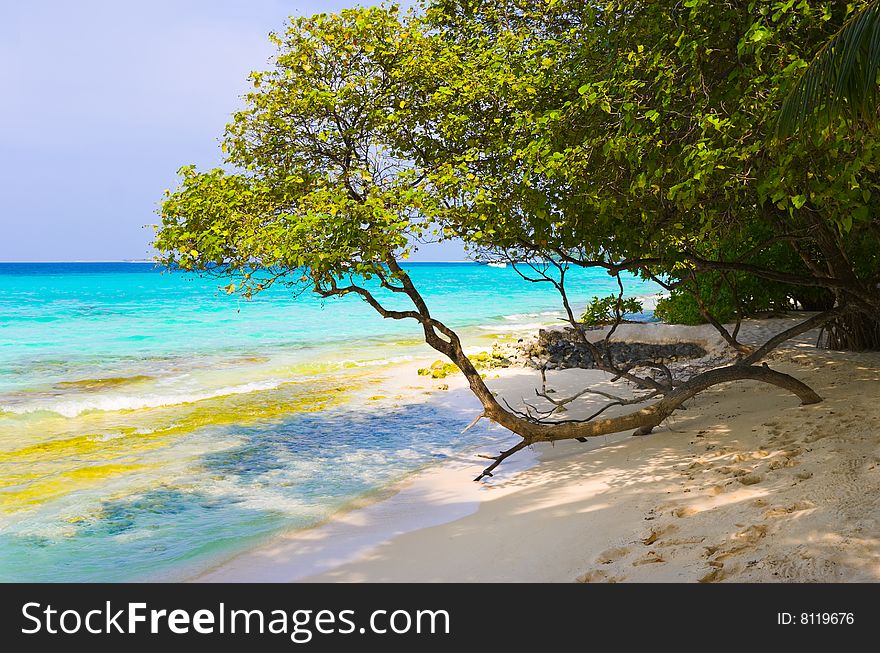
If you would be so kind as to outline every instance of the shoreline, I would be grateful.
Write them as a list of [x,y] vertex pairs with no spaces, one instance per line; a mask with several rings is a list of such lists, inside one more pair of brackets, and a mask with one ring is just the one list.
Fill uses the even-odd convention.
[[[8,560],[7,578],[35,580],[143,581],[180,578],[260,544],[294,526],[305,527],[388,492],[387,486],[472,444],[497,439],[484,422],[463,437],[458,434],[475,416],[468,410],[448,416],[449,393],[435,388],[374,390],[373,379],[396,375],[401,362],[424,368],[438,358],[408,326],[376,324],[372,309],[349,302],[345,325],[315,300],[295,305],[285,293],[235,307],[211,279],[187,279],[146,270],[128,276],[128,263],[102,269],[75,264],[26,266],[16,271],[7,305],[25,303],[11,324],[8,374],[0,398],[0,451],[10,471],[2,498],[4,537],[0,539],[0,554]],[[548,294],[530,284],[504,283],[505,302],[485,303],[485,290],[507,275],[466,265],[424,270],[425,286],[444,315],[467,325],[459,329],[467,344],[481,352],[557,321],[544,307]],[[467,287],[450,302],[446,288],[463,280]],[[421,381],[414,369],[401,383],[416,386]],[[582,290],[592,293],[593,279],[586,274]],[[431,391],[438,405],[420,403]],[[401,407],[390,415],[385,404]]]
[[[651,436],[637,438],[618,433],[588,445],[564,441],[506,461],[490,484],[475,484],[471,472],[484,466],[466,454],[408,477],[389,498],[344,513],[314,528],[283,534],[189,579],[199,581],[344,581],[655,581],[792,580],[819,581],[880,580],[880,545],[873,537],[880,513],[872,488],[880,489],[880,441],[870,426],[880,425],[880,411],[870,399],[880,394],[880,376],[859,361],[879,356],[813,350],[813,334],[806,334],[772,356],[771,364],[809,382],[826,398],[820,405],[802,407],[787,393],[749,382],[711,389]],[[489,380],[493,388],[515,399],[534,381],[528,370],[516,369]],[[583,384],[585,369],[552,372],[549,379],[561,393]],[[862,427],[844,409],[855,403],[863,410]],[[450,387],[445,396],[454,403],[463,389]],[[750,325],[755,340],[766,334]],[[865,487],[852,497],[853,487]]]
[[[425,465],[388,484],[353,499],[316,524],[284,531],[242,552],[221,555],[190,568],[170,572],[159,578],[192,582],[245,582],[252,578],[267,582],[278,580],[266,561],[277,556],[297,558],[291,573],[295,579],[304,578],[327,566],[326,558],[347,560],[368,548],[385,542],[390,536],[454,521],[477,510],[487,492],[498,495],[506,490],[503,482],[540,463],[539,453],[528,449],[506,462],[493,479],[479,483],[472,481],[488,464],[477,454],[491,452],[499,438],[489,438],[481,444],[471,444],[455,452],[448,459]],[[436,379],[418,374],[418,370],[429,365],[437,357],[430,355],[396,363],[375,374],[376,378],[350,395],[351,403],[380,410],[410,403],[430,403],[439,408],[465,415],[467,423],[480,412],[477,400],[471,395],[465,379],[460,373]],[[488,370],[486,381],[492,388],[519,399],[533,395],[538,370],[514,366]],[[492,350],[492,344],[512,345],[520,335],[525,339],[535,332],[510,333],[505,338],[464,347],[469,355]],[[564,370],[564,375],[575,379],[592,378],[591,383],[601,383],[611,376],[600,370]],[[492,431],[510,443],[518,438],[493,424]],[[315,550],[315,542],[327,542],[326,550]],[[333,538],[343,538],[343,544],[333,544]],[[579,446],[600,447],[603,442]]]
[[[460,449],[447,459],[425,465],[407,474],[402,478],[351,500],[328,517],[313,525],[280,533],[248,550],[201,565],[201,570],[169,574],[172,580],[204,582],[269,582],[279,580],[269,564],[278,546],[284,551],[280,555],[297,557],[295,579],[301,579],[320,569],[333,567],[328,561],[347,560],[387,540],[390,536],[454,521],[478,510],[482,493],[498,488],[493,482],[477,484],[471,480],[486,466],[476,454],[490,448],[490,442]],[[353,402],[362,404],[369,403],[380,410],[383,403],[394,404],[401,400],[409,402],[430,402],[448,409],[475,412],[476,404],[460,374],[438,379],[418,375],[417,370],[427,364],[431,357],[395,364],[385,379],[376,381],[352,396]],[[527,450],[506,464],[504,479],[539,463],[536,453]],[[492,381],[515,378],[526,379],[524,368],[512,367],[492,370]],[[366,396],[377,392],[378,385],[383,393],[375,402]],[[486,350],[484,346],[475,346],[472,353]],[[326,542],[325,548],[317,549],[315,543]],[[343,538],[342,543],[333,543],[333,538]]]
[[[401,480],[355,501],[314,526],[277,535],[268,542],[180,579],[189,582],[292,582],[303,581],[316,574],[329,573],[338,566],[364,556],[395,537],[420,530],[449,524],[476,513],[482,502],[482,494],[492,490],[491,486],[480,486],[470,480],[484,465],[467,461],[465,453],[454,459],[421,469]],[[509,470],[513,475],[539,463],[536,457],[527,453],[511,465]]]
[[[305,580],[317,573],[330,572],[335,566],[351,561],[398,536],[428,528],[450,524],[478,512],[485,500],[509,494],[516,488],[511,484],[523,473],[541,464],[542,452],[529,448],[504,463],[492,479],[477,483],[472,480],[488,464],[476,455],[491,450],[492,441],[458,450],[451,458],[415,470],[399,480],[353,500],[317,524],[281,533],[245,551],[205,565],[200,572],[177,574],[177,579],[189,582],[288,582]],[[425,361],[414,361],[397,365],[397,373],[389,383],[390,387],[433,395],[426,399],[457,410],[472,408],[471,413],[478,414],[476,404],[460,374],[440,379],[418,376],[416,371]],[[495,370],[488,382],[493,386],[506,388],[508,392],[527,396],[534,381],[534,370],[513,367]],[[615,434],[587,444],[578,444],[577,451],[597,449],[629,434]],[[569,370],[569,376],[581,376],[585,371],[600,381],[607,374],[594,370]],[[401,396],[390,392],[383,400],[393,401]],[[438,386],[449,385],[449,390],[437,390]],[[364,395],[376,388],[362,390]],[[518,436],[509,435],[512,442]],[[284,569],[279,573],[279,561]],[[484,348],[474,347],[474,352]]]

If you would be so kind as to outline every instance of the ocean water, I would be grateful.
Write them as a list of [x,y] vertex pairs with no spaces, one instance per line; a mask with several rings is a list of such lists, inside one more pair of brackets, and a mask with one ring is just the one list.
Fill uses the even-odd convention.
[[[284,287],[275,287],[247,301],[220,291],[221,281],[159,270],[149,263],[0,263],[0,560],[0,581],[123,581],[181,577],[286,529],[312,526],[353,501],[462,450],[486,446],[506,434],[486,424],[460,435],[475,413],[476,404],[450,405],[439,396],[375,401],[372,391],[404,361],[439,358],[420,339],[417,324],[383,319],[357,298],[321,301],[312,296],[293,297]],[[487,347],[557,321],[563,316],[551,286],[523,281],[513,270],[470,264],[409,264],[408,269],[434,314],[461,333],[466,345]],[[578,305],[616,291],[616,282],[601,271],[572,271],[569,290]],[[628,295],[648,295],[658,288],[634,278],[627,283]]]

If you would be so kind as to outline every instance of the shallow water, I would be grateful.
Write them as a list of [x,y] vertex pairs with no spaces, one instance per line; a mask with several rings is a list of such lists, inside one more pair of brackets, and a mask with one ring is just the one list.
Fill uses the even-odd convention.
[[[324,303],[306,296],[295,299],[279,286],[247,302],[218,291],[222,282],[157,271],[151,264],[0,264],[4,292],[0,296],[0,580],[144,580],[194,570],[281,530],[312,525],[359,496],[393,482],[419,468],[504,434],[483,425],[460,436],[475,406],[450,407],[428,401],[376,405],[363,399],[377,378],[392,372],[395,361],[438,357],[420,341],[415,325],[380,319],[367,305],[354,299]],[[435,316],[462,331],[466,344],[491,347],[492,342],[559,320],[558,299],[545,284],[527,283],[511,270],[468,264],[411,264],[410,271]],[[602,272],[577,272],[572,292],[582,305],[590,296],[611,294],[617,285]],[[653,286],[633,280],[630,295],[654,293]]]

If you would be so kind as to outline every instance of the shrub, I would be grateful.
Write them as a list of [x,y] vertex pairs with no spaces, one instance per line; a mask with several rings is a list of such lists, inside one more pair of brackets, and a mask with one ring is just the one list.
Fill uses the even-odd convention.
[[[611,295],[603,298],[596,297],[588,304],[581,318],[582,322],[590,326],[611,324],[616,321],[616,312],[618,301],[618,296]],[[643,309],[642,303],[635,298],[631,297],[621,299],[620,311],[624,315],[628,315],[641,313]]]
[[[747,317],[770,311],[782,311],[794,308],[791,293],[793,288],[787,285],[768,281],[745,275],[736,275],[735,279],[743,316]],[[718,273],[708,273],[695,284],[690,282],[689,289],[696,289],[710,314],[721,323],[728,323],[736,320],[737,310],[737,300],[732,285],[725,280],[719,284]],[[674,290],[667,296],[658,301],[654,313],[656,318],[666,323],[694,325],[706,322],[700,311],[699,304],[690,292],[682,288]],[[728,279],[734,276],[729,274]]]

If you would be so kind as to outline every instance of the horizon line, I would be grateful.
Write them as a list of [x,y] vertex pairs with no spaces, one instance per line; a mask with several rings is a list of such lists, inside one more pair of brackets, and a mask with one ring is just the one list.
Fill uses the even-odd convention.
[[[0,260],[0,264],[57,263],[158,263],[151,259],[81,259],[69,260],[57,259],[55,260]],[[457,264],[478,263],[478,261],[470,260],[443,260],[421,261],[401,261],[402,264],[417,263],[442,263]]]
[[150,263],[155,261],[148,259],[82,259],[66,260],[57,259],[53,260],[4,260],[0,261],[0,264],[7,263]]

